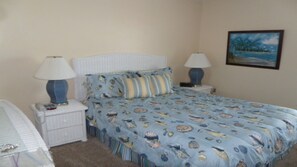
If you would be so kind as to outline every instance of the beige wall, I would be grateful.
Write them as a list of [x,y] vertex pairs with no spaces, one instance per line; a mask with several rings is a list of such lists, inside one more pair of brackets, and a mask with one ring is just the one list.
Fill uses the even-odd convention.
[[[207,70],[207,77],[204,81],[213,85],[217,88],[219,96],[221,95],[280,105],[295,108],[297,108],[297,29],[297,0],[207,0],[203,0],[200,34],[200,51],[207,53],[213,66]],[[279,70],[274,70],[255,68],[225,65],[227,42],[227,37],[228,31],[237,30],[266,30],[269,29],[283,29],[285,30],[280,68]]]
[[[185,74],[188,70],[182,66],[189,55],[193,52],[198,50],[199,44],[200,13],[201,3],[196,0],[91,0],[87,1],[83,0],[50,0],[46,1],[34,0],[0,0],[0,74],[1,78],[0,89],[0,98],[8,99],[22,109],[29,118],[33,121],[33,115],[28,105],[40,101],[48,101],[49,99],[45,90],[46,81],[37,80],[32,77],[38,67],[46,56],[61,55],[65,57],[69,62],[74,57],[88,56],[97,54],[125,52],[126,53],[142,53],[168,56],[169,60],[169,65],[174,68],[176,81],[183,80],[187,78]],[[70,85],[69,97],[73,97],[73,85]]]
[[[45,90],[46,81],[37,80],[32,77],[40,64],[46,56],[55,55],[62,55],[70,62],[73,57],[78,57],[98,54],[126,52],[124,53],[143,53],[169,56],[169,65],[174,68],[176,82],[188,80],[187,71],[183,64],[191,53],[198,50],[206,53],[212,64],[211,68],[206,69],[206,76],[202,82],[216,86],[219,95],[239,98],[297,108],[297,70],[296,66],[297,58],[297,21],[297,0],[203,0],[96,0],[87,1],[79,0],[48,1],[32,0],[21,1],[17,0],[0,0],[0,97],[11,101],[24,111],[32,121],[34,116],[28,106],[33,103],[40,101],[48,101],[49,99]],[[273,70],[225,65],[227,38],[227,32],[231,30],[263,30],[265,29],[284,29],[285,32],[280,70]],[[70,80],[70,87],[69,98],[73,97],[73,86]]]

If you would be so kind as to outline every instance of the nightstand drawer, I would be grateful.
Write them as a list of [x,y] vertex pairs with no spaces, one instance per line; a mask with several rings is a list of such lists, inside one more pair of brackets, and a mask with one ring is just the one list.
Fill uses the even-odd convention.
[[81,125],[82,123],[82,119],[81,112],[72,112],[74,113],[62,114],[50,116],[46,118],[46,122],[47,130],[52,130],[62,128],[68,127],[76,125]]
[[212,89],[208,89],[200,90],[198,91],[200,92],[212,94],[214,93],[213,87]]
[[199,92],[207,93],[209,94],[213,94],[217,91],[216,90],[213,86],[207,85],[200,85],[202,86],[190,87],[184,87],[184,88]]
[[50,146],[54,146],[64,144],[70,142],[76,141],[81,139],[83,137],[83,133],[82,126],[74,126],[72,127],[61,129],[50,131],[48,133],[48,141]]

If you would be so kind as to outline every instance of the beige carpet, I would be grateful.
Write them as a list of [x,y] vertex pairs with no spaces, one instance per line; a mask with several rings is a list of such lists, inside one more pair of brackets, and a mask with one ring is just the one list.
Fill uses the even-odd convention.
[[122,161],[120,157],[114,156],[108,148],[108,147],[101,143],[99,141],[97,138],[88,136],[88,138],[87,142],[77,142],[69,144],[62,145],[62,146],[53,147],[49,150],[53,153],[52,154],[56,167],[123,167],[137,167],[137,165],[127,161]]
[[[52,153],[56,167],[137,167],[137,165],[127,161],[123,161],[118,157],[112,154],[108,147],[98,141],[97,138],[88,136],[88,142],[77,142],[56,147],[51,148],[50,150]],[[285,158],[277,162],[276,167],[297,167],[297,144],[289,153]]]

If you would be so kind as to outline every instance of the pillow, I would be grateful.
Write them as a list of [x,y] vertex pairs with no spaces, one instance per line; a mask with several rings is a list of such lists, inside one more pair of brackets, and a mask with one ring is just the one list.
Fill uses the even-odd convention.
[[150,76],[151,83],[151,89],[154,95],[161,95],[169,93],[173,93],[172,87],[172,83],[170,75],[166,74],[162,74],[164,75],[154,75]]
[[112,73],[92,74],[87,74],[86,76],[86,80],[84,84],[85,87],[87,91],[87,98],[92,97],[94,97],[98,99],[101,98],[106,98],[117,97],[122,96],[123,90],[123,86],[121,80],[120,82],[120,78],[125,77],[132,77],[126,72],[120,72],[118,73]]
[[157,75],[170,74],[171,76],[172,72],[172,69],[169,67],[164,67],[166,68],[157,69],[149,70],[137,71],[135,72],[136,76],[140,76],[138,77],[145,76]]
[[124,94],[123,94],[125,98],[130,99],[141,97],[141,98],[148,97],[153,97],[153,93],[151,92],[150,85],[150,78],[148,77],[137,77],[133,78],[121,78],[123,86]]

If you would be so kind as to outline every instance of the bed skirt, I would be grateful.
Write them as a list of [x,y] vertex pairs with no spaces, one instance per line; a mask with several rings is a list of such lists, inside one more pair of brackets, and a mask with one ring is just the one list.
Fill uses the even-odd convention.
[[97,128],[98,127],[91,126],[88,120],[86,120],[86,124],[87,132],[90,136],[93,136],[97,138],[100,142],[104,144],[111,149],[112,153],[122,158],[122,160],[129,161],[130,161],[139,165],[137,166],[144,167],[156,167],[156,165],[154,163],[147,159],[146,155],[144,154],[140,154],[125,146],[122,142],[117,139],[106,134],[106,132]]

